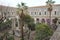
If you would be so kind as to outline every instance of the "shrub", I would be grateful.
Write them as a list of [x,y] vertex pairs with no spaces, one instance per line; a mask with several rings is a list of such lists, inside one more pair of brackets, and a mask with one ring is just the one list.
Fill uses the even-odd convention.
[[37,24],[35,28],[36,28],[36,40],[49,40],[50,37],[53,33],[52,29],[50,29],[48,25],[44,24]]

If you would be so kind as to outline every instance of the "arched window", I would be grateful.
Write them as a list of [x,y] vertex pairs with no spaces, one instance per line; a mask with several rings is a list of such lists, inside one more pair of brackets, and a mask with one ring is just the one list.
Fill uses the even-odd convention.
[[39,15],[41,15],[41,12],[39,12]]

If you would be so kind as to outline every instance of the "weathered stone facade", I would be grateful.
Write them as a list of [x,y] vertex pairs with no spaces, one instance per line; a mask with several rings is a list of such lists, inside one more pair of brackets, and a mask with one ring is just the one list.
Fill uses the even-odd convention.
[[[36,21],[38,18],[40,23],[42,19],[45,19],[46,22],[48,18],[49,20],[49,15],[50,13],[48,11],[48,6],[35,6],[33,7],[29,7],[28,10],[29,14],[35,19],[35,23],[38,21]],[[54,4],[56,5],[52,5],[52,9],[53,7],[51,14],[51,20],[55,18],[56,16],[59,20],[60,18],[60,4]]]

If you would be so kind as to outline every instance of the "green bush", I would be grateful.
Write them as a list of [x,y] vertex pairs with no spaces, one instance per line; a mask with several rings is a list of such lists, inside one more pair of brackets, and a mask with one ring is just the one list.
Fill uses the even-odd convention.
[[8,40],[14,40],[13,36],[10,36],[9,38],[8,36]]
[[36,40],[49,40],[50,37],[53,33],[52,29],[51,28],[50,29],[48,25],[44,24],[37,24],[35,28],[36,28]]
[[11,28],[11,22],[12,24],[11,20],[6,19],[8,20],[6,22],[2,22],[0,25],[0,31],[7,30],[5,29]]
[[35,29],[35,23],[30,23],[29,25],[28,23],[28,28],[32,30],[33,32]]

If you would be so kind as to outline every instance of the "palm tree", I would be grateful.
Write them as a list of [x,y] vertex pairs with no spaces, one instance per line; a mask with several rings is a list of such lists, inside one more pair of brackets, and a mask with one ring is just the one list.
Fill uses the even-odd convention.
[[25,11],[27,10],[27,5],[26,7],[25,3],[22,3],[17,5],[18,7],[18,13],[20,18],[21,28],[21,35],[22,39],[20,40],[24,40],[23,29],[24,24],[24,20],[23,20],[25,15],[24,12]]
[[[54,5],[55,1],[49,0],[46,2],[48,6],[48,10],[50,14],[49,15],[50,20],[51,22],[51,13],[53,9],[52,6],[53,3]],[[50,24],[51,24],[52,23],[50,23]]]

